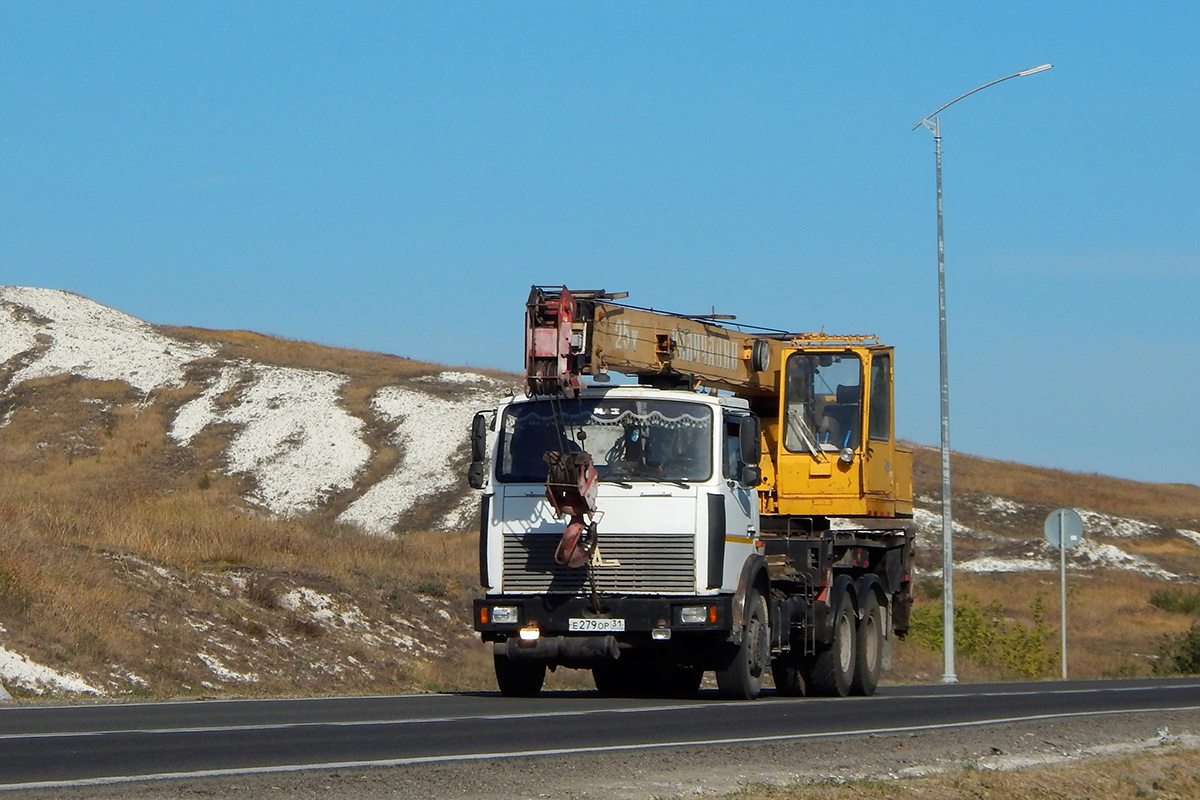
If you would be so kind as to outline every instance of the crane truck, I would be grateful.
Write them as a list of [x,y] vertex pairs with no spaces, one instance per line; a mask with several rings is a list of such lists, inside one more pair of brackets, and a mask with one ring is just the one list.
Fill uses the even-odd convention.
[[474,627],[492,649],[498,686],[504,695],[530,697],[540,694],[548,668],[589,669],[601,693],[685,696],[698,692],[705,672],[713,672],[722,697],[757,698],[769,673],[779,695],[871,695],[891,661],[893,641],[907,633],[912,601],[912,453],[894,437],[893,350],[872,336],[787,332],[728,323],[729,317],[680,315],[624,304],[625,293],[533,286],[526,307],[526,391],[472,420],[469,484],[482,492],[479,538],[480,581],[485,595],[474,601]]

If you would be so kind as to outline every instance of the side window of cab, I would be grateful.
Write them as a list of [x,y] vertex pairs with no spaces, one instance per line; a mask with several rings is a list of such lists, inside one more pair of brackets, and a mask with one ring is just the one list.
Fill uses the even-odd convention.
[[741,417],[725,414],[723,425],[723,445],[722,474],[725,479],[737,480],[741,474],[742,466],[740,455],[740,427]]

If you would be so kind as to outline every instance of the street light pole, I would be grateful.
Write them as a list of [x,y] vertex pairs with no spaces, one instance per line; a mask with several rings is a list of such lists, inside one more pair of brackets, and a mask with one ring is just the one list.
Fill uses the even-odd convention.
[[948,368],[945,284],[941,138],[939,113],[948,107],[974,93],[1009,79],[1031,75],[1050,69],[1052,64],[1045,64],[997,79],[962,94],[929,114],[912,127],[912,131],[924,125],[934,136],[936,173],[938,274],[940,383],[941,445],[942,548],[943,552],[943,645],[944,664],[943,683],[956,683],[954,652],[954,625],[951,488],[950,465]]

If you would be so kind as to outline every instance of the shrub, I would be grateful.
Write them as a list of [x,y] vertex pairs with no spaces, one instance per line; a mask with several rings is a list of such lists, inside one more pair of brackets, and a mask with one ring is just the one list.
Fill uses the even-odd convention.
[[1200,621],[1192,624],[1188,631],[1177,634],[1166,634],[1161,638],[1159,650],[1159,657],[1152,667],[1157,674],[1200,674]]
[[1181,588],[1172,587],[1153,592],[1150,597],[1149,603],[1158,608],[1169,612],[1200,615],[1200,591],[1189,592]]
[[[1041,595],[1037,596],[1029,606],[1034,620],[1032,627],[1005,619],[1003,606],[997,601],[984,605],[976,598],[965,593],[956,599],[954,611],[956,652],[983,666],[998,668],[1004,677],[1032,679],[1046,675],[1051,671],[1058,657],[1058,649],[1048,647],[1054,636],[1045,623],[1046,607]],[[914,608],[909,636],[919,645],[934,651],[942,649],[943,614],[941,603],[927,603]]]
[[265,609],[274,610],[280,608],[280,599],[283,592],[283,584],[280,578],[256,573],[247,580],[246,589],[247,597],[255,604]]

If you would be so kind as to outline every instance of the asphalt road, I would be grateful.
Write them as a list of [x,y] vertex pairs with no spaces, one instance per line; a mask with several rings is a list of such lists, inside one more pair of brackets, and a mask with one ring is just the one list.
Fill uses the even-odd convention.
[[703,692],[695,701],[607,699],[588,692],[548,693],[535,700],[510,699],[491,694],[223,701],[73,706],[7,706],[0,709],[0,789],[82,785],[166,775],[212,776],[337,767],[430,763],[557,753],[615,751],[749,742],[782,742],[868,732],[882,733],[1045,719],[1082,718],[1097,714],[1123,714],[1200,709],[1200,678],[1192,679],[935,686],[883,686],[873,698],[837,699],[764,697],[754,702],[725,702]]

